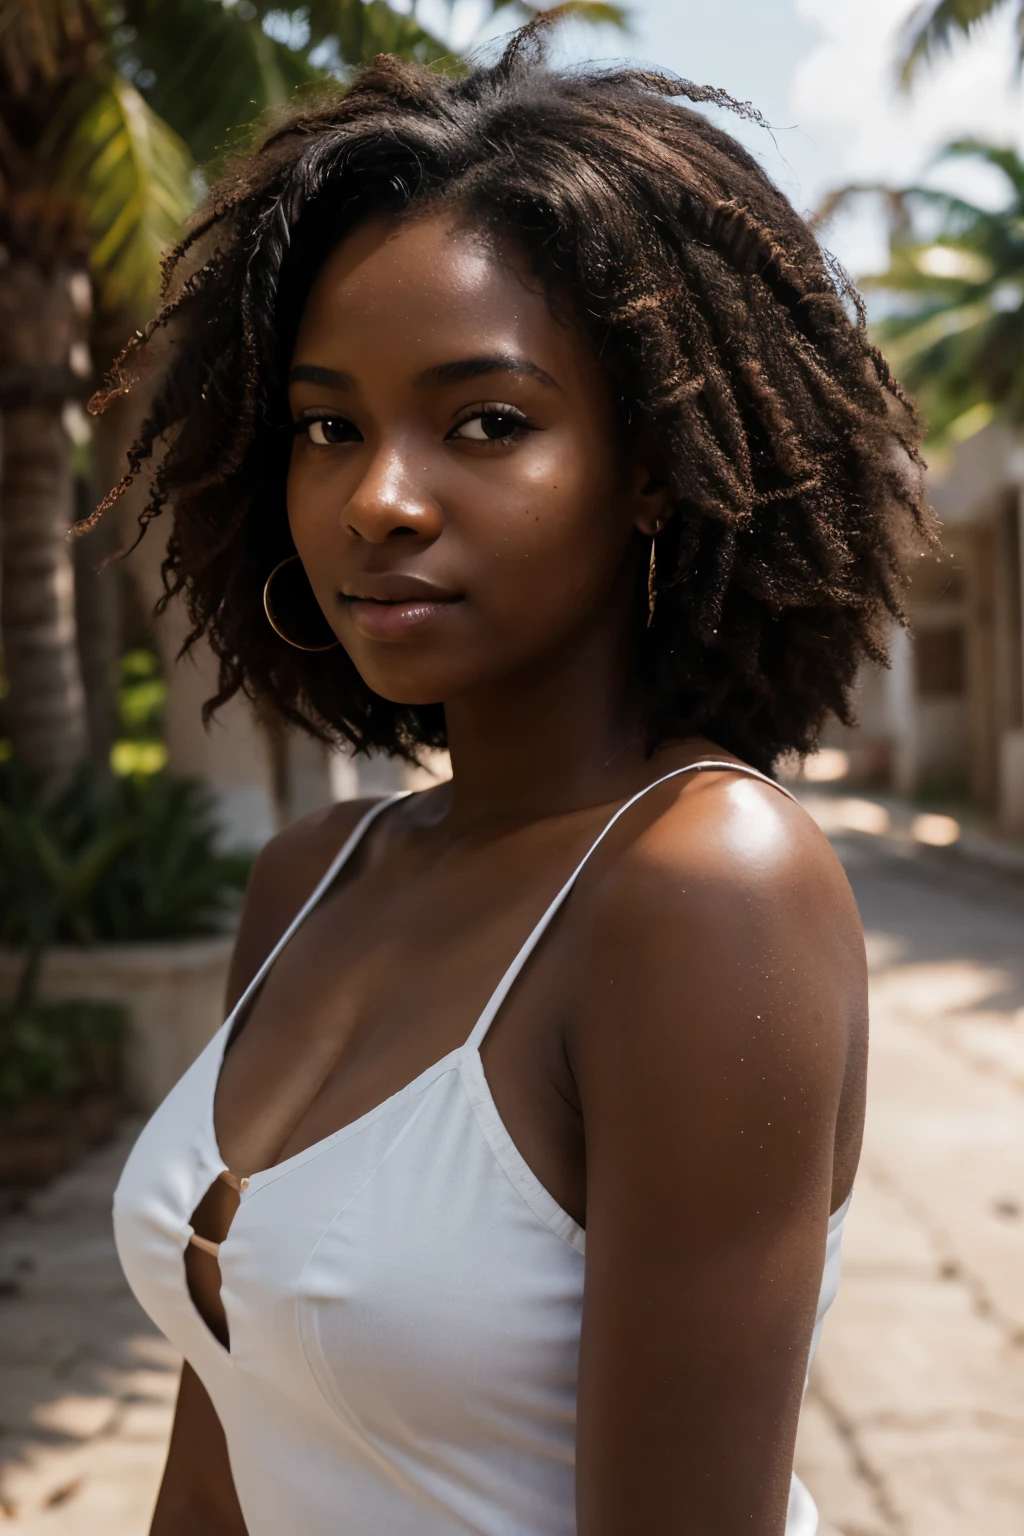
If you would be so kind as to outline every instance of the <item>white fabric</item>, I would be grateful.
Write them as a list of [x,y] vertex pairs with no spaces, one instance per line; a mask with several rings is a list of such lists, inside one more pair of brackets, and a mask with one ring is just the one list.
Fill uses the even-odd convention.
[[[587,861],[583,860],[522,947],[467,1041],[360,1119],[274,1167],[252,1174],[219,1257],[231,1352],[214,1338],[189,1297],[183,1262],[193,1210],[224,1167],[214,1131],[213,1097],[233,1022],[295,930],[332,882],[373,820],[392,801],[382,801],[364,817],[224,1025],[146,1125],[124,1169],[114,1200],[115,1236],[124,1270],[140,1304],[197,1371],[218,1411],[249,1536],[455,1536],[566,1536],[575,1531],[574,1478],[576,1375],[584,1275],[585,1233],[542,1187],[505,1131],[483,1073],[479,1046],[506,994]],[[814,1340],[838,1285],[840,1236],[849,1201],[831,1217]],[[786,1536],[815,1536],[818,1517],[806,1489],[794,1479]],[[677,772],[720,767],[753,774],[753,770],[708,761]],[[594,846],[618,819],[653,783],[618,811]]]

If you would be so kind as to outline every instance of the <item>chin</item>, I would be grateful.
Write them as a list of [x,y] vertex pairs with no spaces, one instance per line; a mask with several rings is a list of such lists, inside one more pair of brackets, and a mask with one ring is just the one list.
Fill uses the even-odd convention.
[[377,695],[391,704],[424,707],[443,703],[444,695],[436,689],[426,687],[398,686],[383,687],[370,685]]
[[520,668],[504,655],[500,646],[489,645],[485,654],[483,643],[454,646],[430,646],[425,638],[419,645],[354,647],[350,657],[365,684],[381,698],[396,705],[425,706],[449,702],[460,696],[475,694],[497,686]]
[[436,705],[468,685],[464,674],[457,679],[447,669],[406,667],[401,668],[377,666],[363,667],[356,660],[356,666],[365,684],[377,695],[388,702],[397,705],[421,706]]

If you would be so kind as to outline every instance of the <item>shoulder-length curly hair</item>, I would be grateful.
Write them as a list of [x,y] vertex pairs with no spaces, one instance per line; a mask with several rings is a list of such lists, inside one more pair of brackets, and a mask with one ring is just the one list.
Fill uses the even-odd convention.
[[372,693],[341,649],[317,655],[291,650],[264,621],[260,592],[271,569],[293,551],[283,494],[289,451],[283,380],[302,305],[320,263],[362,218],[445,203],[510,239],[538,281],[563,301],[607,368],[625,427],[655,444],[674,497],[674,515],[659,540],[656,621],[634,636],[650,746],[698,733],[764,767],[784,750],[809,751],[829,711],[848,721],[850,690],[862,660],[884,661],[887,625],[901,614],[901,528],[928,529],[915,412],[867,337],[862,309],[844,276],[824,257],[811,231],[744,148],[679,98],[758,115],[719,92],[641,69],[557,71],[546,64],[533,27],[516,34],[497,63],[455,77],[385,56],[276,124],[212,191],[186,239],[165,259],[164,308],[124,351],[94,410],[130,386],[132,353],[172,322],[172,355],[129,457],[129,472],[93,516],[100,515],[161,445],[142,528],[170,501],[174,520],[164,567],[165,599],[183,592],[196,638],[206,635],[220,662],[219,689],[207,714],[239,691],[323,739],[404,756],[446,743],[443,707],[396,705]]

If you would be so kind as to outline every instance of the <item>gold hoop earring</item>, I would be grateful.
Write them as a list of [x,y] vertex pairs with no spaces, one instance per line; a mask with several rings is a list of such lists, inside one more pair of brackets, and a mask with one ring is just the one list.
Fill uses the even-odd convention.
[[659,530],[656,528],[651,540],[651,544],[647,583],[648,613],[646,626],[649,630],[653,623],[656,601],[656,537]]
[[274,632],[291,647],[307,652],[323,652],[328,651],[341,644],[337,637],[325,645],[309,645],[294,640],[284,632],[272,613],[270,600],[271,588],[274,579],[283,568],[300,559],[297,554],[280,561],[272,570],[265,583],[263,590],[263,605],[266,618]]

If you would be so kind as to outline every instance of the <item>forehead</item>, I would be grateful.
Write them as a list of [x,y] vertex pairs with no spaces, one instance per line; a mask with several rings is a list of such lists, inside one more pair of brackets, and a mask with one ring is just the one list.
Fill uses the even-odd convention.
[[377,360],[405,356],[411,368],[484,350],[526,355],[545,369],[557,362],[560,372],[581,373],[598,366],[582,336],[555,318],[545,292],[489,233],[447,212],[434,211],[409,219],[373,219],[358,227],[331,252],[316,278],[303,311],[294,357],[305,362],[329,348],[344,351],[349,369],[368,346]]

